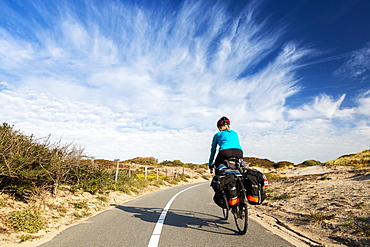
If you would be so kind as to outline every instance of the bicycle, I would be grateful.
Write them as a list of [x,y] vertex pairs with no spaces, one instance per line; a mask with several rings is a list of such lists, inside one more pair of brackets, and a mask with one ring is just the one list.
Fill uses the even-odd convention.
[[244,180],[243,173],[244,175],[243,168],[241,165],[241,160],[234,157],[231,157],[226,160],[229,162],[233,162],[233,165],[235,165],[235,170],[225,169],[222,168],[216,171],[216,175],[218,172],[220,176],[222,174],[224,175],[231,174],[235,176],[236,184],[236,188],[237,194],[236,198],[227,198],[227,194],[224,188],[222,191],[223,199],[224,200],[225,208],[222,208],[224,221],[228,219],[230,209],[233,215],[235,223],[239,233],[243,235],[247,232],[248,224],[248,203],[246,190],[243,183],[243,178]]

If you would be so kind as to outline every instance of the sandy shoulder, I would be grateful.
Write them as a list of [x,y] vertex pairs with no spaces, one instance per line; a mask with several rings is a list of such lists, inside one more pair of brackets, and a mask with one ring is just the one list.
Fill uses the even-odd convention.
[[310,167],[305,169],[282,171],[286,178],[270,181],[270,187],[268,190],[269,199],[262,205],[258,206],[253,206],[250,211],[252,216],[272,228],[282,229],[294,238],[301,241],[309,246],[370,246],[370,168],[362,169],[355,169],[347,167]]

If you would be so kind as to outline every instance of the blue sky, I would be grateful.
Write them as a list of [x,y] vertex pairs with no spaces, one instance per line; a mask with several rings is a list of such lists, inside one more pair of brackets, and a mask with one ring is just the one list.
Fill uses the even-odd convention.
[[230,118],[232,128],[239,133],[245,156],[271,159],[276,162],[286,160],[297,163],[310,159],[325,161],[370,148],[370,1],[320,1],[316,0],[254,1],[122,1],[75,0],[47,1],[0,1],[0,119],[29,134],[39,137],[51,135],[53,139],[85,146],[85,153],[98,158],[123,160],[138,157],[155,157],[161,161],[179,159],[184,162],[207,163],[212,136],[216,131],[216,121],[224,115]]

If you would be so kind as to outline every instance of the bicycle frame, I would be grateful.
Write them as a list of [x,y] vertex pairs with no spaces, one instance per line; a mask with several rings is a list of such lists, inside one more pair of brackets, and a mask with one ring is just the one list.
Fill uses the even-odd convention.
[[244,235],[246,233],[248,225],[248,202],[247,197],[246,190],[243,183],[243,167],[240,166],[241,161],[236,162],[236,166],[238,173],[233,173],[236,179],[236,183],[237,197],[232,200],[227,200],[225,191],[223,191],[224,200],[227,202],[227,208],[223,210],[224,219],[227,220],[228,216],[228,212],[230,208],[234,216],[235,223],[240,234]]

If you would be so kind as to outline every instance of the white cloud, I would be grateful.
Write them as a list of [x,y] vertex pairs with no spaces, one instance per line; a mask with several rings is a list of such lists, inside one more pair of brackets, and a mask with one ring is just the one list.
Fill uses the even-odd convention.
[[368,117],[370,117],[370,90],[360,95],[357,100],[358,104],[357,111],[357,113],[365,115]]
[[362,80],[369,79],[370,65],[370,43],[367,43],[364,47],[358,50],[353,52],[352,55],[349,60],[346,61],[339,69],[334,72],[334,74],[340,76],[344,76],[348,78],[357,78]]
[[33,58],[35,54],[32,45],[24,41],[15,39],[7,32],[0,28],[0,64],[2,69],[11,70],[9,71],[13,72],[17,66],[25,66],[29,60]]
[[[136,120],[136,117],[128,113],[113,111],[109,108],[102,106],[91,105],[81,102],[72,102],[55,98],[49,95],[29,91],[24,93],[0,92],[0,104],[6,106],[1,113],[1,118],[7,122],[14,124],[16,129],[20,129],[29,134],[33,134],[40,138],[51,134],[53,142],[61,139],[66,142],[72,141],[86,148],[87,154],[97,157],[129,159],[138,156],[154,156],[162,160],[169,159],[196,160],[201,163],[199,156],[208,152],[208,144],[209,132],[199,132],[194,129],[188,128],[177,130],[168,130],[154,124],[150,124]],[[199,143],[207,143],[207,145],[199,145]]]
[[342,103],[345,98],[345,93],[337,100],[335,100],[330,96],[324,94],[319,96],[318,96],[309,104],[305,105],[299,109],[292,109],[288,110],[288,114],[290,119],[302,119],[300,120],[307,119],[318,118],[331,119],[335,117],[347,117],[354,113],[352,109],[346,109],[342,110],[340,107]]
[[[270,31],[266,30],[266,22],[257,22],[255,18],[260,5],[255,1],[239,16],[234,19],[229,16],[225,5],[220,2],[212,6],[186,1],[181,9],[169,15],[163,12],[119,2],[102,5],[102,10],[87,2],[83,14],[65,5],[50,10],[43,4],[35,6],[42,20],[53,24],[40,27],[36,20],[17,24],[30,31],[32,38],[26,39],[20,35],[0,30],[0,68],[8,72],[0,87],[0,104],[4,106],[0,114],[0,119],[36,136],[45,136],[51,134],[57,139],[63,136],[64,141],[74,141],[84,146],[89,154],[96,157],[128,159],[137,156],[154,156],[159,159],[180,159],[186,162],[207,162],[211,139],[216,129],[215,124],[219,117],[226,115],[232,120],[232,126],[240,133],[246,156],[255,155],[276,160],[289,159],[295,163],[315,156],[324,160],[342,151],[365,147],[363,143],[354,142],[355,138],[365,135],[368,129],[366,121],[355,124],[348,122],[360,115],[369,115],[369,92],[359,97],[355,107],[343,109],[344,94],[337,99],[325,94],[317,96],[308,104],[292,109],[286,105],[286,99],[300,91],[296,72],[301,62],[312,54],[312,50],[291,42],[281,46],[282,27]],[[278,55],[270,54],[273,49],[278,49]],[[347,140],[344,146],[340,142],[341,137]]]
[[304,121],[284,122],[262,129],[257,128],[251,129],[244,140],[243,146],[250,156],[270,159],[276,161],[287,160],[299,163],[309,159],[315,159],[323,162],[337,158],[344,154],[355,153],[367,149],[370,140],[369,127],[364,123],[358,123],[356,127],[348,126],[339,126],[335,124],[330,120],[320,119],[312,119],[309,121]]

